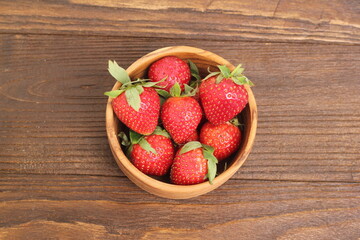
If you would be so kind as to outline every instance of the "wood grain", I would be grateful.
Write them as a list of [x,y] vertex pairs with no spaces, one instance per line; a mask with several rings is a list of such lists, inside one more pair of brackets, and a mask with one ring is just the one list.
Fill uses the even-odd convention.
[[[75,0],[46,1],[2,0],[0,4],[0,240],[39,239],[183,239],[311,239],[360,239],[360,95],[360,2],[355,0],[268,0],[222,1],[216,0],[175,1],[171,0],[147,1]],[[232,178],[216,190],[196,198],[185,200],[174,200],[159,198],[140,189],[124,176],[115,163],[108,144],[105,127],[105,110],[107,98],[101,94],[113,86],[114,81],[107,72],[107,60],[114,59],[125,68],[141,56],[156,49],[176,45],[187,45],[201,48],[220,55],[234,64],[243,63],[246,75],[257,85],[253,88],[259,111],[258,132],[253,150],[246,162]]]
[[351,46],[316,44],[241,42],[224,45],[222,41],[207,41],[168,39],[93,37],[88,37],[41,35],[23,35],[1,34],[0,60],[0,173],[77,174],[113,176],[123,176],[114,161],[108,145],[105,130],[105,108],[107,98],[101,94],[110,89],[115,82],[106,71],[107,59],[115,59],[122,67],[127,67],[138,58],[155,49],[172,45],[188,45],[202,48],[217,53],[234,64],[243,63],[248,77],[254,81],[256,85],[253,89],[258,105],[259,115],[258,132],[253,150],[245,164],[233,178],[240,179],[287,180],[306,181],[333,181],[360,182],[360,160],[358,152],[360,144],[360,99],[358,95],[360,88],[358,65],[360,60],[360,46]]
[[82,239],[203,239],[205,235],[213,239],[236,239],[240,233],[242,239],[305,239],[341,239],[356,239],[360,237],[360,212],[359,183],[322,183],[234,180],[229,181],[215,191],[191,200],[172,200],[160,198],[146,193],[133,185],[128,179],[123,177],[14,175],[3,175],[0,179],[0,239]]
[[283,41],[326,42],[360,44],[360,5],[359,1],[323,0],[312,1],[300,0],[255,0],[239,1],[231,0],[225,1],[215,0],[173,1],[164,0],[149,2],[138,0],[115,1],[107,0],[88,1],[84,0],[73,0],[69,1],[0,1],[0,33],[23,33],[56,34],[124,36],[181,38],[192,39],[237,40]]

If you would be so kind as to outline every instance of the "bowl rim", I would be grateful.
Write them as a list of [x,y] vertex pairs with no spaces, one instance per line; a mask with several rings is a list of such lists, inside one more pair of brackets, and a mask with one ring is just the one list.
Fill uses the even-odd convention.
[[[116,117],[113,111],[111,104],[113,98],[109,97],[106,106],[106,128],[109,144],[114,157],[119,167],[128,178],[141,188],[151,193],[162,197],[176,199],[183,199],[198,196],[213,190],[224,183],[235,174],[245,161],[249,154],[253,146],[257,127],[257,107],[254,95],[250,87],[245,85],[248,94],[250,115],[250,121],[251,123],[249,127],[248,136],[243,144],[243,146],[236,155],[236,160],[223,172],[214,178],[212,186],[208,181],[193,185],[177,185],[160,181],[149,176],[137,169],[125,155],[122,150],[117,136]],[[220,56],[208,51],[198,48],[186,46],[172,46],[158,49],[147,54],[137,60],[126,69],[130,77],[136,76],[138,66],[146,65],[148,67],[153,62],[165,56],[181,54],[195,54],[213,61],[221,65],[227,65],[231,70],[235,68],[232,64]],[[120,87],[120,83],[116,82],[111,90],[115,90]]]

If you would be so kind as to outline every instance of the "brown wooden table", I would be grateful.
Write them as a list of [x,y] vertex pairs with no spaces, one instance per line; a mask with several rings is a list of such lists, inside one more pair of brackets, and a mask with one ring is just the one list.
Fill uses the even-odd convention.
[[[210,0],[176,1],[100,0],[89,2],[84,0],[38,1],[0,1],[0,239],[276,239],[360,239],[360,2],[355,0],[276,0],[218,1]],[[114,82],[107,72],[107,59],[114,59],[122,66],[127,67],[142,55],[159,48],[173,45],[186,45],[206,49],[222,56],[234,64],[241,63],[245,66],[247,76],[257,85],[253,89],[258,105],[259,115],[258,132],[253,150],[243,167],[223,186],[208,194],[188,200],[168,200],[151,195],[140,189],[124,176],[117,166],[109,149],[105,129],[105,99],[103,92],[110,89]]]

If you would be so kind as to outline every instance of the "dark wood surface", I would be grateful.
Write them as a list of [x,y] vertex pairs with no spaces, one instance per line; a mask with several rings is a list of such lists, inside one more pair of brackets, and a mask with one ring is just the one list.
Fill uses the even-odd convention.
[[[360,239],[360,2],[335,0],[327,1],[204,1],[157,1],[149,4],[144,1],[95,1],[74,0],[68,1],[0,1],[0,239],[301,239]],[[186,45],[206,49],[222,56],[234,64],[241,63],[246,67],[246,75],[257,85],[253,88],[259,111],[258,132],[253,150],[243,167],[223,186],[208,194],[188,200],[168,200],[151,195],[138,188],[118,169],[108,146],[105,129],[105,112],[106,98],[101,94],[111,88],[114,82],[107,72],[107,59],[115,59],[122,67],[127,67],[139,57],[158,48],[175,45]]]

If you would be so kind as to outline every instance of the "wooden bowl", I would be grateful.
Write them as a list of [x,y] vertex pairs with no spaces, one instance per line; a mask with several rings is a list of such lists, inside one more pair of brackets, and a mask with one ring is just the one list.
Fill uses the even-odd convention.
[[[106,126],[107,134],[112,153],[119,167],[126,175],[129,179],[141,188],[151,193],[165,198],[176,199],[186,199],[201,195],[211,191],[226,182],[243,164],[250,152],[253,145],[257,126],[257,108],[254,96],[250,87],[246,86],[248,92],[249,102],[247,106],[242,112],[240,117],[245,125],[242,134],[242,143],[239,150],[229,162],[227,169],[217,176],[214,180],[212,185],[207,181],[199,184],[186,186],[173,184],[164,182],[151,177],[144,174],[135,167],[125,155],[120,145],[118,137],[120,125],[118,120],[113,111],[111,104],[112,98],[108,99],[106,111]],[[201,72],[205,73],[208,66],[212,66],[214,70],[217,65],[227,65],[231,70],[235,67],[226,60],[215,54],[201,49],[183,46],[170,47],[162,48],[152,52],[142,57],[132,64],[127,70],[128,74],[132,79],[146,76],[147,68],[155,61],[165,56],[176,56],[185,60],[190,59],[196,64]],[[117,81],[112,90],[117,90],[121,85]]]

